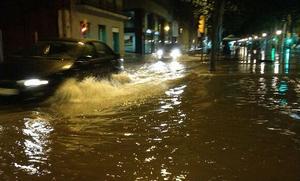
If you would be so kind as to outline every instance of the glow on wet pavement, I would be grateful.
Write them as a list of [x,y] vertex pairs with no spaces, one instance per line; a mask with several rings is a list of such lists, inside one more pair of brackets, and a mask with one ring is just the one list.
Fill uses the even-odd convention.
[[[299,177],[300,154],[299,119],[300,80],[294,73],[295,69],[291,59],[288,75],[281,63],[278,71],[274,71],[275,64],[248,61],[237,64],[220,66],[220,73],[213,74],[203,73],[207,65],[193,62],[157,62],[144,64],[137,69],[129,69],[126,74],[113,76],[112,80],[99,80],[92,78],[79,82],[71,81],[54,98],[44,105],[29,107],[19,110],[10,109],[1,111],[0,118],[0,176],[8,181],[18,178],[24,180],[37,177],[47,180],[56,179],[85,180],[205,180],[241,180],[245,178],[256,179],[258,174],[263,180],[268,179],[271,172],[274,178],[292,180]],[[72,92],[71,87],[76,91]]]

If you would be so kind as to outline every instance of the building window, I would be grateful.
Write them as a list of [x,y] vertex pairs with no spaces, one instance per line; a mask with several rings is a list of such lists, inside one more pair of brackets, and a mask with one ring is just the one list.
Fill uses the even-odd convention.
[[136,52],[136,38],[135,33],[125,33],[125,38],[124,36],[125,42],[125,51],[128,52]]
[[90,23],[89,23],[86,21],[80,21],[80,28],[81,38],[89,38],[90,36]]
[[128,16],[130,19],[129,20],[125,22],[125,28],[134,28],[135,26],[135,12],[133,11],[129,11],[125,13],[127,17]]
[[106,27],[103,25],[99,25],[98,28],[98,40],[103,42],[106,43]]
[[113,50],[117,53],[121,52],[120,51],[120,39],[119,28],[114,28],[112,29],[113,35],[113,39],[112,44]]

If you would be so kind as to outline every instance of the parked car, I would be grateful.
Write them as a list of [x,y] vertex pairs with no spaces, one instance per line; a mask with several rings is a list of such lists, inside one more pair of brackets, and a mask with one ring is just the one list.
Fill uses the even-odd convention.
[[175,59],[179,58],[182,54],[180,47],[178,44],[166,44],[159,46],[159,47],[156,52],[155,54],[156,58],[161,59]]
[[79,78],[85,76],[94,75],[92,76],[105,75],[114,72],[121,71],[123,68],[123,59],[104,43],[92,40],[60,39],[51,39],[53,40],[41,41],[29,48],[18,51],[5,58],[5,62],[0,64],[0,97],[12,97],[18,96],[31,98],[46,95],[54,91],[66,78],[71,77]]

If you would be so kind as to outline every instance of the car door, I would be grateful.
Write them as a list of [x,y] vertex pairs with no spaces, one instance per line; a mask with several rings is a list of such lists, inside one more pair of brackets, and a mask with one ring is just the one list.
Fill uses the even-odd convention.
[[88,76],[94,74],[94,73],[97,68],[97,62],[98,56],[97,56],[95,47],[91,44],[87,43],[86,43],[83,48],[82,46],[81,55],[76,59],[75,64],[76,65],[74,69],[75,70],[77,75],[84,76]]
[[92,41],[93,46],[95,47],[97,59],[96,58],[96,63],[99,71],[106,72],[110,72],[114,69],[114,65],[113,62],[114,62],[116,58],[116,54],[105,44],[101,42],[94,41],[93,43]]

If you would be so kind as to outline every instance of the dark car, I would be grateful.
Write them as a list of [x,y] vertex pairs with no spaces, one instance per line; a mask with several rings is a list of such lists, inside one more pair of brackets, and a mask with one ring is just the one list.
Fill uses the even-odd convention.
[[104,75],[122,70],[123,68],[123,61],[118,54],[114,53],[107,45],[101,42],[92,40],[59,39],[58,39],[53,40],[41,41],[31,47],[17,52],[7,57],[4,62],[0,64],[0,97],[24,97],[29,98],[37,97],[51,93],[68,77],[74,77],[78,78],[91,75],[95,76]]
[[179,58],[182,54],[180,47],[178,44],[166,44],[159,46],[159,47],[156,52],[155,54],[158,59],[175,59]]

